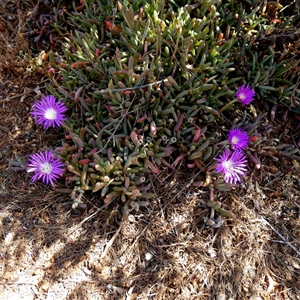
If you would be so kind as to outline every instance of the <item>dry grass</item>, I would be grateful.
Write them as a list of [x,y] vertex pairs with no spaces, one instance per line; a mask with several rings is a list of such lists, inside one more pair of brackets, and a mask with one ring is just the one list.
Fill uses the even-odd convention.
[[[288,175],[277,189],[278,196],[273,197],[274,192],[251,181],[240,190],[226,195],[222,202],[225,206],[230,207],[237,217],[233,220],[229,220],[219,229],[210,229],[203,225],[203,216],[207,213],[201,201],[209,197],[205,191],[187,189],[182,179],[173,174],[164,181],[165,173],[153,181],[158,196],[153,202],[149,211],[140,212],[130,216],[128,221],[121,223],[118,210],[101,210],[89,203],[87,210],[75,211],[70,209],[70,200],[36,185],[25,197],[21,190],[15,190],[14,196],[6,202],[2,201],[3,247],[1,253],[3,258],[2,273],[4,299],[13,299],[11,294],[22,295],[34,291],[30,299],[132,299],[216,299],[288,299],[298,299],[300,263],[296,253],[279,238],[276,233],[260,219],[264,218],[279,232],[295,246],[299,249],[299,216],[291,211],[292,206],[296,211],[299,195],[296,177],[292,174]],[[114,236],[114,242],[103,257],[106,246]]]
[[[39,96],[35,90],[38,85],[42,90],[43,74],[25,72],[30,61],[27,55],[15,62],[15,54],[24,48],[16,32],[27,32],[34,19],[27,19],[28,11],[33,12],[38,7],[29,1],[15,1],[19,5],[10,6],[14,1],[7,1],[7,6],[0,5],[0,42],[12,52],[0,52],[0,103],[1,107],[0,132],[0,212],[1,228],[0,299],[226,299],[300,299],[300,257],[295,250],[300,251],[300,179],[297,170],[287,171],[287,167],[265,161],[261,170],[250,173],[242,187],[229,193],[219,193],[216,197],[225,209],[229,209],[235,214],[235,218],[226,220],[220,229],[211,229],[204,224],[203,217],[209,215],[204,202],[209,198],[208,191],[194,188],[189,185],[194,175],[179,169],[173,174],[167,170],[155,177],[149,178],[157,195],[148,209],[131,214],[126,222],[122,220],[119,206],[102,208],[102,201],[96,196],[86,196],[87,209],[71,209],[71,199],[66,195],[58,195],[40,183],[32,184],[25,172],[14,172],[8,169],[8,159],[15,159],[15,152],[24,157],[36,149],[51,145],[53,130],[46,136],[30,121],[29,112],[32,104]],[[29,33],[26,40],[32,40]]]

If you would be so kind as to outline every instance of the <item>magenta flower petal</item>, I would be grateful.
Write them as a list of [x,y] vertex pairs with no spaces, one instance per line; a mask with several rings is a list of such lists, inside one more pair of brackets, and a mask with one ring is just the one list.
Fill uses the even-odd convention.
[[214,159],[220,162],[216,164],[216,171],[224,174],[224,181],[230,183],[234,184],[238,183],[242,181],[241,176],[244,176],[247,170],[247,161],[246,157],[240,149],[236,149],[231,155],[230,149],[226,149],[223,154],[219,155],[221,157]]
[[230,143],[233,147],[233,149],[239,148],[242,149],[246,149],[248,145],[249,141],[249,136],[247,132],[239,128],[235,128],[237,129],[230,130],[228,135],[228,139]]
[[54,153],[50,150],[51,151],[46,150],[44,153],[40,152],[40,153],[33,154],[29,156],[30,158],[27,167],[28,167],[27,172],[35,172],[31,180],[34,181],[41,179],[43,183],[54,185],[54,181],[62,175],[63,170],[65,166],[59,158],[55,158]]
[[67,109],[63,103],[59,100],[56,100],[55,96],[50,95],[43,98],[39,102],[35,102],[31,114],[34,118],[35,119],[37,124],[44,124],[44,129],[48,127],[50,127],[61,126],[64,120],[65,120],[65,116],[64,113]]
[[236,96],[238,100],[242,103],[243,106],[250,104],[254,99],[253,99],[255,95],[255,91],[252,89],[251,89],[249,85],[241,85],[243,86],[239,87],[237,93],[236,91]]

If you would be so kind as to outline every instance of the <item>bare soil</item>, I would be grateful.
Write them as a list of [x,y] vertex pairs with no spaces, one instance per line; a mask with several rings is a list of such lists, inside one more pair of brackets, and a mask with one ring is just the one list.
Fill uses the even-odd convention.
[[[300,184],[299,169],[292,165],[284,165],[263,161],[261,170],[250,171],[242,187],[227,193],[215,194],[223,207],[232,211],[236,217],[225,219],[224,225],[217,229],[207,228],[202,219],[209,214],[206,203],[209,196],[207,190],[192,188],[191,181],[195,175],[178,168],[176,172],[165,171],[149,179],[156,194],[148,209],[131,214],[127,221],[122,220],[121,207],[102,208],[102,200],[96,195],[87,195],[84,199],[87,209],[71,209],[72,201],[67,194],[58,194],[52,189],[40,183],[32,183],[24,170],[13,170],[9,160],[17,160],[16,155],[26,161],[27,155],[43,148],[52,146],[54,136],[58,134],[55,130],[43,131],[33,123],[29,113],[32,105],[45,91],[44,84],[48,79],[34,59],[47,46],[33,41],[37,35],[39,15],[51,9],[42,2],[7,0],[0,3],[0,212],[0,299],[189,299],[300,299]],[[289,134],[292,139],[293,127]]]

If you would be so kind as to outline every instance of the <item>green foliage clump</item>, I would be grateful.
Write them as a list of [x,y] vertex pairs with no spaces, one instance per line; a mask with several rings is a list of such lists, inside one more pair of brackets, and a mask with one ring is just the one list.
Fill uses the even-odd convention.
[[[263,52],[253,41],[269,26],[258,12],[260,7],[257,3],[239,4],[235,1],[202,0],[195,3],[188,1],[123,1],[85,0],[81,11],[74,5],[74,11],[61,16],[51,25],[57,31],[57,40],[61,40],[62,53],[49,52],[49,63],[57,75],[52,77],[52,84],[47,86],[49,91],[63,101],[69,109],[69,117],[65,127],[72,142],[66,141],[63,146],[56,149],[67,166],[65,177],[68,184],[72,182],[78,190],[100,192],[106,204],[119,195],[129,210],[148,204],[142,199],[151,197],[150,186],[144,186],[145,173],[158,173],[163,166],[174,168],[182,159],[190,167],[197,167],[205,172],[225,143],[223,133],[234,124],[245,127],[251,136],[260,136],[258,130],[262,117],[252,117],[235,99],[236,87],[249,82],[260,98],[292,109],[291,94],[299,93],[291,79],[281,77],[295,67],[295,63],[275,60],[274,49],[268,45]],[[249,156],[259,160],[257,156],[277,149],[273,144],[259,147],[253,142],[248,151]],[[224,183],[218,179],[212,187],[224,189]]]

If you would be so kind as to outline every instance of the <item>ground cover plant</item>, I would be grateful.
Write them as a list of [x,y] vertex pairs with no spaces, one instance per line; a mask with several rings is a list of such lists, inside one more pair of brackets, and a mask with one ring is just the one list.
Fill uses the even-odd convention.
[[[51,193],[70,210],[84,217],[73,239],[78,239],[85,230],[80,226],[91,219],[100,236],[105,236],[102,254],[94,254],[90,268],[102,274],[92,280],[104,279],[107,291],[98,293],[101,300],[111,292],[119,297],[172,299],[227,297],[283,297],[288,292],[295,293],[297,284],[288,289],[282,288],[297,275],[297,260],[293,260],[294,274],[287,280],[275,277],[249,258],[245,260],[252,266],[250,274],[245,271],[246,266],[229,268],[230,258],[224,269],[214,270],[219,278],[232,277],[233,268],[246,283],[245,287],[229,286],[225,279],[216,290],[209,282],[209,277],[189,283],[195,271],[207,270],[210,261],[203,255],[205,264],[195,264],[196,253],[206,248],[204,240],[198,241],[198,248],[188,246],[188,242],[194,243],[195,232],[186,228],[202,228],[202,237],[213,236],[207,251],[212,261],[217,256],[213,246],[217,238],[219,247],[227,250],[226,257],[235,256],[229,246],[235,236],[225,229],[235,227],[234,231],[239,237],[247,227],[237,213],[237,207],[247,210],[250,222],[267,224],[274,232],[279,233],[264,219],[253,217],[257,209],[256,204],[251,209],[235,195],[242,191],[249,176],[254,183],[246,188],[263,199],[255,176],[272,165],[278,171],[274,178],[281,181],[293,171],[299,171],[299,135],[293,132],[298,129],[299,97],[298,81],[299,65],[297,48],[290,49],[298,36],[298,3],[247,1],[243,2],[235,1],[117,1],[88,0],[56,6],[46,1],[44,7],[52,7],[48,13],[40,15],[39,29],[32,33],[32,43],[39,44],[45,48],[33,57],[28,46],[17,54],[31,65],[28,74],[40,72],[47,76],[45,88],[27,108],[30,127],[26,131],[38,131],[42,139],[51,134],[51,142],[35,144],[34,153],[27,151],[27,158],[21,159],[18,153],[9,160],[10,170],[28,172],[33,182],[41,181],[52,186]],[[127,265],[123,271],[127,280],[113,284],[114,278],[120,278],[120,267],[115,268],[112,276],[104,275],[106,268],[114,268],[111,262],[104,267],[103,261],[121,232],[128,248],[143,252],[145,260],[142,265],[137,262]],[[133,247],[138,241],[144,239],[144,244],[155,249],[177,247],[180,255],[173,252],[164,274],[162,252]],[[294,225],[288,230],[292,237],[299,235],[299,204],[289,190]],[[182,286],[177,280],[180,268],[175,259],[177,254],[182,261],[188,252],[192,258]],[[152,274],[144,284],[138,282],[138,288],[131,284],[133,274]],[[183,190],[185,199],[180,205],[180,214],[176,216],[176,203],[167,214],[169,204],[182,196]],[[250,288],[254,268],[259,273],[267,273],[255,283],[255,290]],[[160,245],[158,236],[165,230],[170,233],[169,244],[165,241]],[[299,255],[297,248],[280,234],[278,235],[295,255]],[[257,259],[262,261],[264,238],[252,247],[260,250]],[[136,221],[147,214],[153,220],[141,230],[143,221]],[[83,242],[85,255],[92,243],[89,238]],[[108,234],[107,225],[118,228],[113,235]],[[153,226],[159,227],[152,236],[146,229]],[[158,179],[167,185],[167,192],[160,189]],[[167,197],[171,202],[162,206],[161,197]],[[179,241],[174,243],[171,233],[174,229]],[[223,239],[213,230],[225,230]],[[119,261],[126,250],[122,248],[117,254]],[[161,271],[152,277],[156,263]],[[285,42],[278,46],[273,37]],[[174,197],[170,192],[177,180]],[[128,252],[123,260],[134,259]],[[152,261],[154,253],[161,264]],[[228,195],[235,201],[225,202]],[[165,222],[159,223],[156,218],[162,218]],[[281,213],[278,206],[273,213]],[[43,280],[37,286],[44,286]],[[169,228],[164,224],[168,219]],[[269,185],[270,179],[263,183]],[[41,289],[48,292],[49,287]]]
[[[51,38],[57,37],[62,43],[62,53],[49,52],[48,69],[53,75],[47,88],[52,95],[35,104],[32,115],[38,123],[44,123],[44,128],[48,126],[60,126],[66,117],[60,115],[68,109],[68,118],[64,126],[71,141],[63,141],[63,146],[55,149],[68,169],[63,175],[69,185],[76,185],[72,192],[85,191],[100,192],[107,205],[120,195],[126,209],[138,209],[140,205],[149,205],[144,199],[153,197],[144,181],[147,173],[159,173],[162,165],[174,169],[180,160],[185,160],[188,168],[198,168],[209,177],[203,185],[211,189],[230,190],[231,184],[240,183],[247,170],[247,160],[242,151],[235,149],[232,156],[227,148],[223,156],[216,157],[226,146],[226,134],[229,130],[229,143],[234,148],[242,148],[256,168],[260,168],[260,156],[267,155],[275,161],[285,157],[299,160],[297,146],[263,138],[261,131],[265,135],[270,129],[261,127],[266,126],[264,116],[246,111],[257,93],[257,99],[273,99],[273,106],[280,104],[288,109],[297,108],[291,96],[298,97],[299,93],[295,83],[282,78],[289,70],[297,68],[297,62],[274,62],[274,50],[269,46],[260,53],[252,45],[253,39],[268,27],[262,26],[257,34],[250,34],[262,20],[255,14],[259,6],[248,14],[247,6],[234,8],[232,0],[226,3],[205,1],[192,4],[187,3],[143,2],[127,2],[85,1],[79,8],[74,5],[74,13],[64,12],[49,17],[48,26],[54,28]],[[217,171],[225,174],[224,181],[218,178],[213,180],[208,171],[212,170],[214,158],[218,160]],[[248,64],[236,64],[237,52]],[[37,178],[42,176],[37,166]],[[244,23],[242,27],[237,26],[238,22]]]

